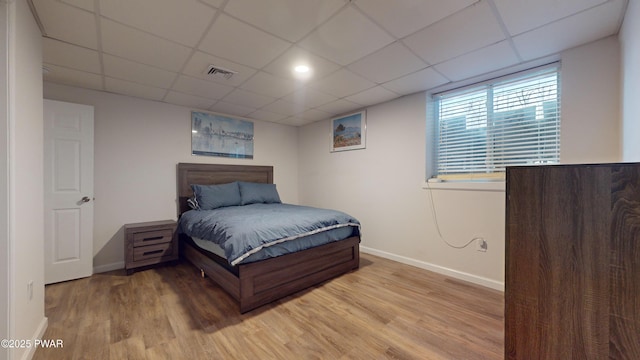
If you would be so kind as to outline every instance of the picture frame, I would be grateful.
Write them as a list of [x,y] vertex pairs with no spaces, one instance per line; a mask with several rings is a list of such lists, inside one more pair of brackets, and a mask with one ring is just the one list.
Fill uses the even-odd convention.
[[362,111],[352,113],[331,119],[331,152],[335,152],[362,149],[366,149],[366,111]]
[[254,123],[247,120],[217,114],[195,111],[191,111],[191,139],[192,155],[214,156],[247,159],[253,159],[254,151]]

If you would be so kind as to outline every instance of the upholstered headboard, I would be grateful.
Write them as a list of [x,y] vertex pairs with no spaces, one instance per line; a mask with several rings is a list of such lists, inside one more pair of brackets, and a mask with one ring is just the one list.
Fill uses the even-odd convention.
[[178,206],[178,217],[184,212],[190,210],[187,201],[193,194],[190,184],[195,184],[208,185],[229,183],[235,181],[242,181],[262,183],[273,183],[273,166],[226,165],[215,164],[179,163],[177,166],[177,184]]

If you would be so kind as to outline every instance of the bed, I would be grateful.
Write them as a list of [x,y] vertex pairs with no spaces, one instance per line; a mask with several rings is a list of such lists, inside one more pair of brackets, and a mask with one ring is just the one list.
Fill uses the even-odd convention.
[[[209,277],[239,302],[240,313],[244,313],[353,270],[359,268],[359,236],[352,236],[325,244],[296,252],[262,260],[234,265],[229,264],[228,260],[197,246],[195,240],[183,234],[180,237],[180,256],[200,269],[202,275]],[[178,217],[190,209],[189,202],[193,195],[191,184],[207,185],[226,184],[238,181],[267,184],[273,184],[273,166],[257,166],[179,163],[177,169]]]

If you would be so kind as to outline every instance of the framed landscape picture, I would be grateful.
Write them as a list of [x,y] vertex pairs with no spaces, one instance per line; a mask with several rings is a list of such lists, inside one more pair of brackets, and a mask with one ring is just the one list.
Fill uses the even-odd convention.
[[362,111],[331,119],[332,129],[332,146],[331,151],[333,152],[360,149],[364,149],[366,146],[366,111]]
[[192,155],[200,155],[252,159],[253,159],[254,145],[254,124],[250,121],[209,113],[192,111],[191,115],[192,139]]

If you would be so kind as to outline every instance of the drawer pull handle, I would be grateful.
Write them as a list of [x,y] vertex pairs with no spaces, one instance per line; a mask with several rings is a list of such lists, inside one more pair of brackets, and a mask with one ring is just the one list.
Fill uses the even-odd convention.
[[163,236],[156,236],[154,237],[144,238],[143,241],[146,241],[159,240],[163,238]]
[[156,254],[161,253],[165,250],[159,249],[161,250],[157,250],[145,252],[144,253],[145,256],[148,255]]

